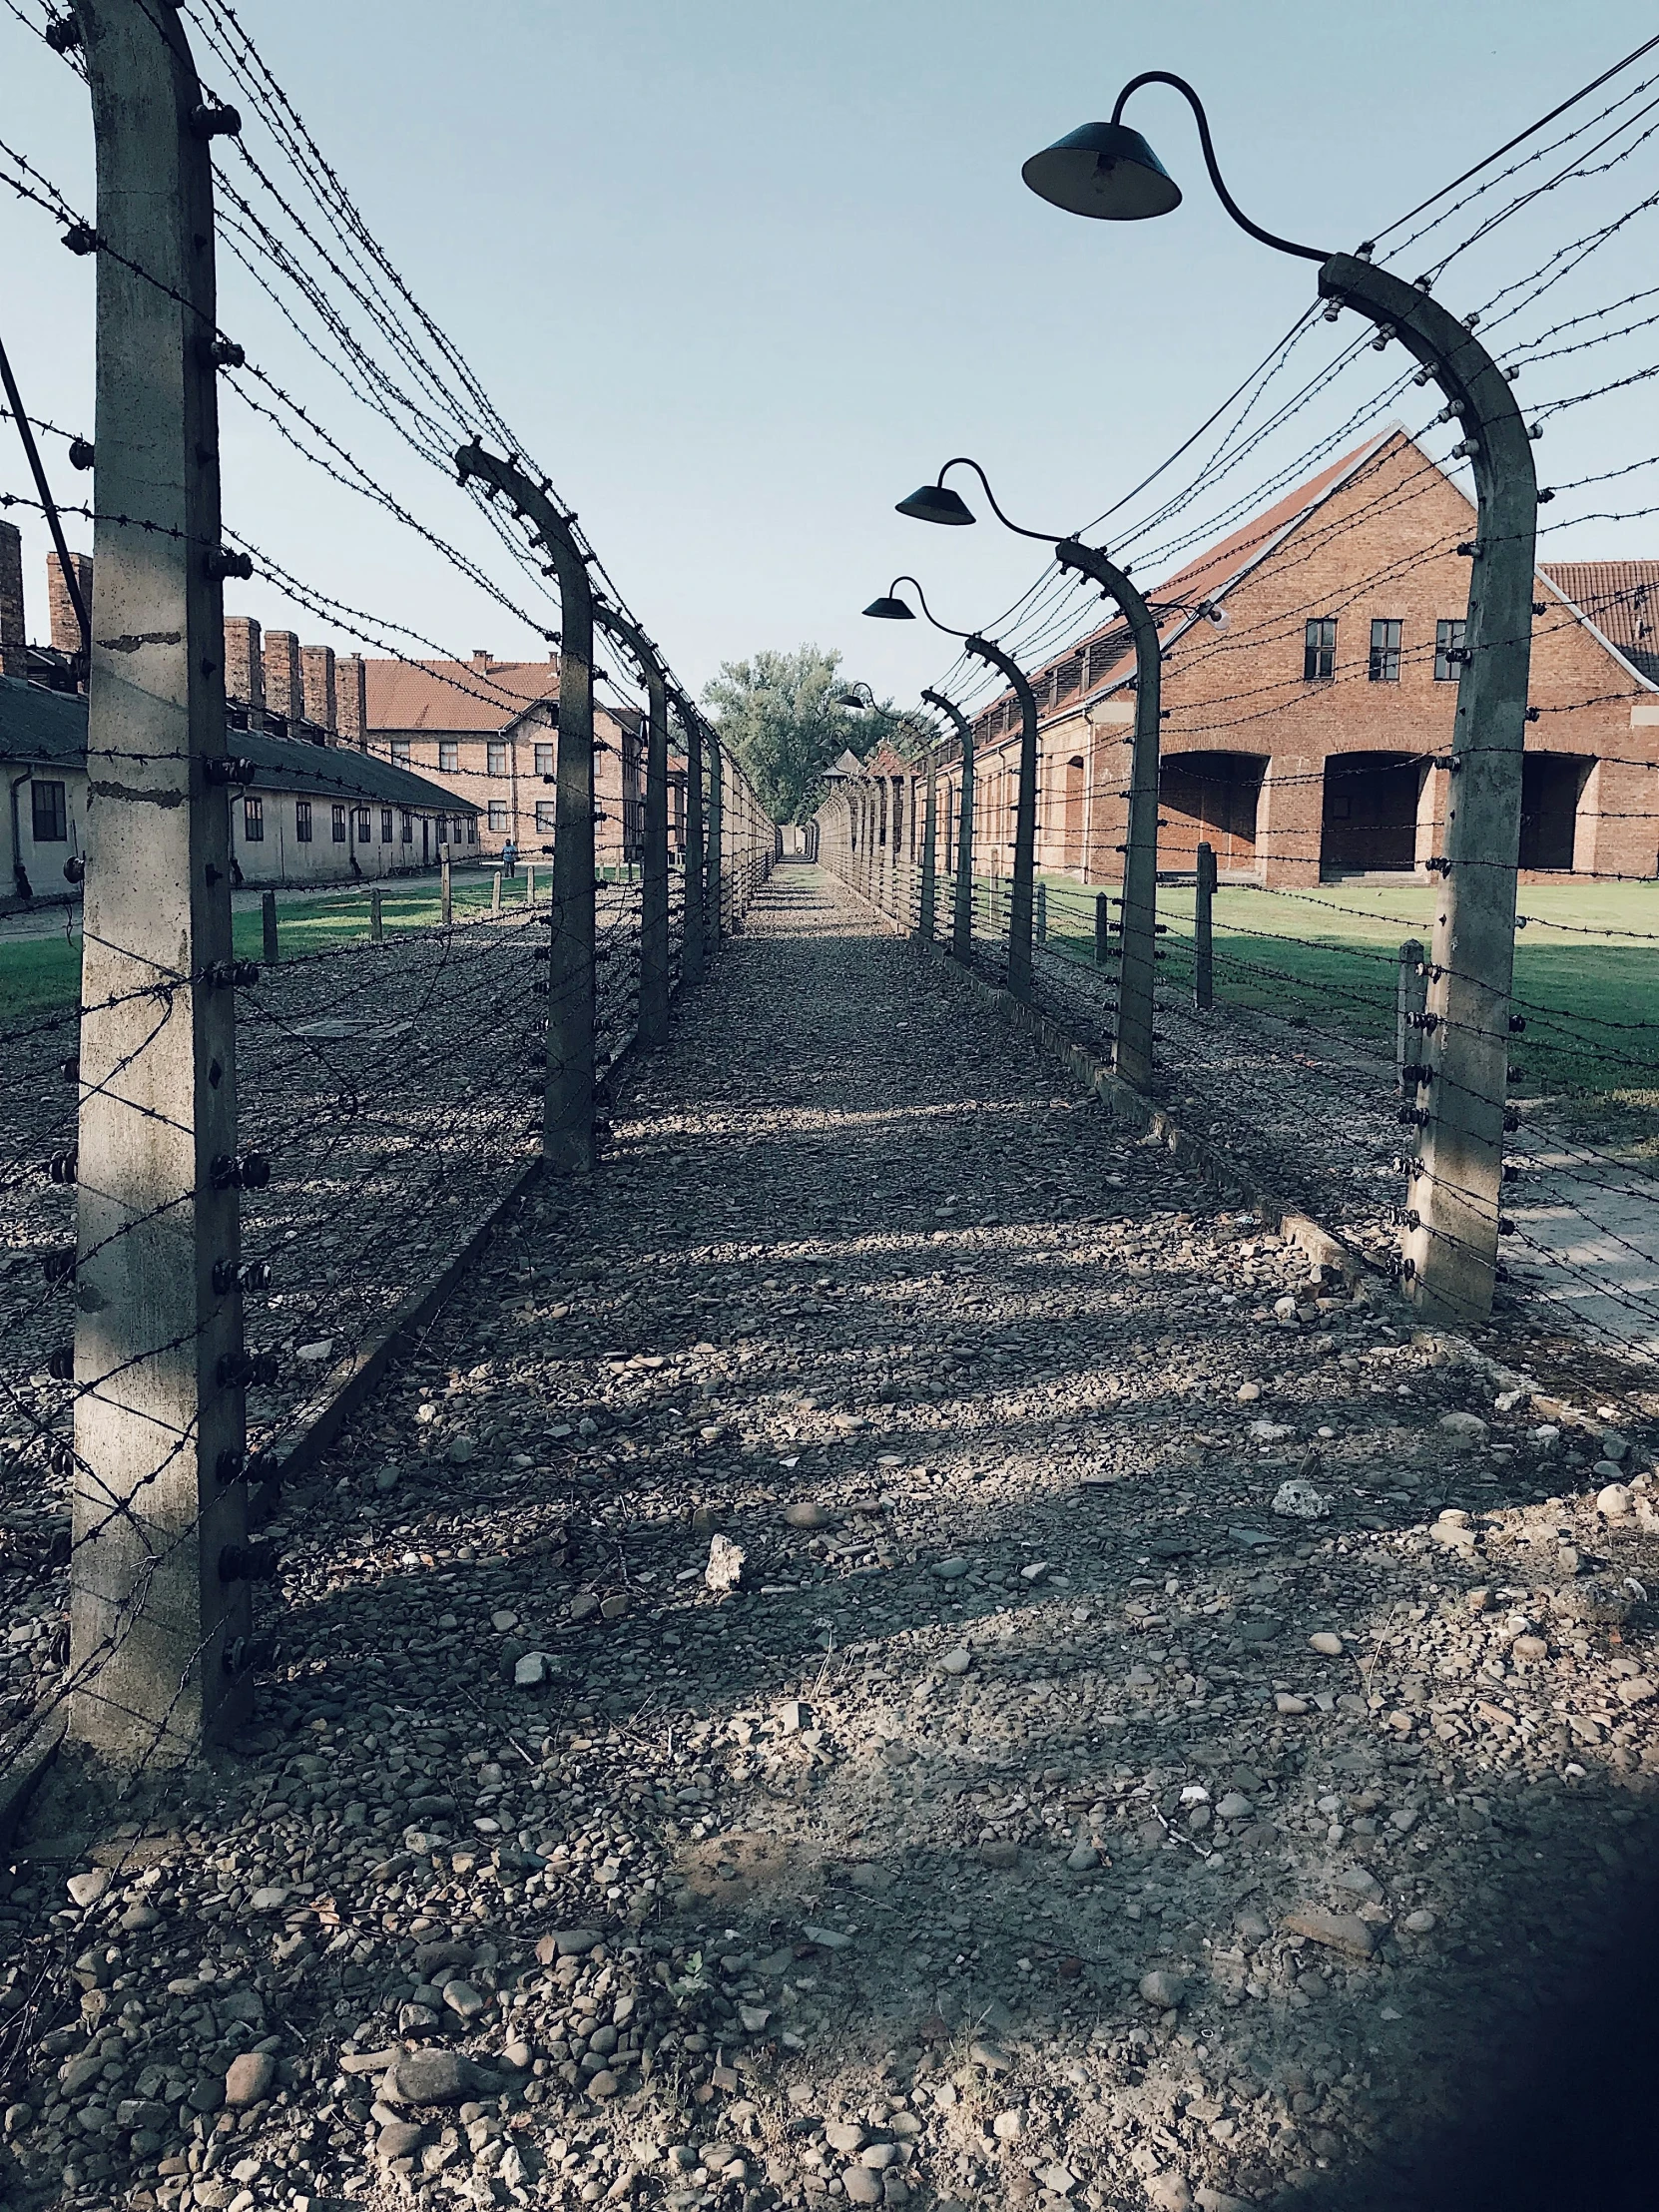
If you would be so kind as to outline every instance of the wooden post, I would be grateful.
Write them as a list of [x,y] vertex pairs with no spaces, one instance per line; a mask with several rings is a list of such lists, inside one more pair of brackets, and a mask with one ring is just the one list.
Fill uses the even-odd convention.
[[267,890],[262,895],[262,947],[264,961],[275,966],[279,960],[276,896],[275,890]]
[[1103,968],[1109,964],[1111,931],[1108,894],[1103,891],[1096,893],[1094,927],[1094,956],[1096,965]]
[[1207,841],[1198,844],[1195,892],[1194,959],[1193,987],[1195,1009],[1208,1010],[1213,1002],[1213,900],[1217,882],[1217,861],[1214,849]]
[[446,928],[452,925],[453,918],[453,907],[451,861],[446,857],[440,862],[440,924]]
[[1415,1100],[1418,1088],[1414,1080],[1407,1085],[1405,1067],[1422,1065],[1427,1041],[1420,1020],[1426,1008],[1427,988],[1423,945],[1418,939],[1403,940],[1399,948],[1396,993],[1396,1081],[1399,1094]]
[[382,904],[383,894],[381,886],[375,885],[370,888],[369,898],[370,918],[370,943],[381,944],[383,940],[383,909]]

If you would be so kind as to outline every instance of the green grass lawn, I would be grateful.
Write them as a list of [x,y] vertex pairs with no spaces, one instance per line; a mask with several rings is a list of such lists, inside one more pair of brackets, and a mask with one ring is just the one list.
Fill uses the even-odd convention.
[[[1659,883],[1522,885],[1515,957],[1515,1007],[1528,1024],[1513,1053],[1523,1095],[1564,1094],[1639,1107],[1659,1105]],[[1294,894],[1224,887],[1214,897],[1214,977],[1217,1003],[1255,1007],[1392,1051],[1398,946],[1406,938],[1431,941],[1434,888],[1428,885],[1325,885]],[[1047,880],[1048,940],[1051,948],[1092,962],[1094,892],[1068,879]],[[1176,989],[1190,984],[1194,894],[1191,886],[1160,886],[1159,917],[1167,925],[1162,980]]]
[[[75,909],[73,940],[62,933],[40,938],[0,938],[0,1025],[74,1002],[80,987],[79,909]],[[277,898],[279,950],[283,958],[296,958],[348,942],[369,940],[369,900],[367,887],[333,896]],[[436,926],[441,916],[437,880],[425,879],[405,887],[392,883],[382,889],[382,924],[387,935]],[[493,883],[487,878],[461,877],[454,884],[453,907],[456,921],[488,914]],[[260,958],[263,950],[263,917],[257,909],[236,911],[233,920],[234,950],[241,957]],[[522,907],[525,879],[522,871],[506,887],[505,912]],[[547,870],[540,877],[541,895],[545,897]]]

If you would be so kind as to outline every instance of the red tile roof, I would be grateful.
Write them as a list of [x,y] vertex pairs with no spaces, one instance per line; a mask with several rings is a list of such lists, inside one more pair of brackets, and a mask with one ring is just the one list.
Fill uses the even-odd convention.
[[1540,570],[1648,680],[1659,683],[1659,560],[1618,560],[1551,563]]
[[[1160,620],[1161,630],[1186,620],[1193,604],[1215,596],[1265,553],[1279,536],[1316,506],[1366,459],[1383,451],[1401,432],[1372,438],[1341,457],[1148,591],[1149,604],[1156,610],[1171,608],[1167,624]],[[1116,616],[1046,661],[1031,674],[1034,686],[1052,669],[1072,667],[1095,647],[1086,692],[1091,694],[1133,672],[1132,639],[1126,622]],[[1012,695],[1004,692],[976,720],[999,709]],[[1099,649],[1104,642],[1111,650],[1105,659]],[[1075,696],[1079,688],[1074,680],[1067,697]]]
[[535,702],[557,697],[559,674],[558,661],[502,662],[480,653],[468,661],[409,662],[371,658],[365,663],[366,725],[370,734],[420,732],[491,735],[504,729]]

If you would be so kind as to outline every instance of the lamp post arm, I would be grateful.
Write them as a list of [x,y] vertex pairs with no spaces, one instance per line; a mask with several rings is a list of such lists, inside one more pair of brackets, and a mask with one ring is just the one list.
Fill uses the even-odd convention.
[[1165,71],[1149,71],[1132,78],[1119,94],[1110,120],[1117,125],[1127,100],[1139,87],[1154,83],[1168,85],[1182,94],[1193,110],[1209,175],[1221,202],[1235,223],[1246,233],[1272,249],[1291,256],[1323,263],[1331,258],[1327,252],[1287,241],[1258,226],[1243,213],[1227,188],[1220,171],[1204,106],[1194,88],[1182,77]]
[[926,602],[922,588],[916,579],[908,575],[903,575],[893,579],[886,596],[895,596],[898,584],[907,583],[914,589],[924,618],[934,627],[944,634],[963,639],[969,635],[940,622],[932,613]]
[[1012,521],[999,506],[984,468],[971,456],[957,456],[945,463],[938,472],[936,483],[942,487],[947,473],[956,466],[967,466],[977,475],[988,502],[999,521],[1013,533],[1050,544],[1057,543],[1056,534],[1027,528]]

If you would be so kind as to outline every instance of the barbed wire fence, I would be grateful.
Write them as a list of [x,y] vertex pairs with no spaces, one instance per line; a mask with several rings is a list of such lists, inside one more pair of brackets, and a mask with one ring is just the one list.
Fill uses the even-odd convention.
[[[1298,1200],[1408,1289],[1425,1241],[1487,1270],[1510,1314],[1539,1326],[1593,1313],[1595,1337],[1623,1354],[1659,1351],[1659,1254],[1645,1174],[1624,1148],[1523,1116],[1535,1095],[1593,1065],[1640,1094],[1654,1087],[1654,1022],[1588,1006],[1522,970],[1501,1011],[1509,1052],[1456,1000],[1488,989],[1484,967],[1436,954],[1425,916],[1344,901],[1329,827],[1373,781],[1368,759],[1268,760],[1323,749],[1276,735],[1309,698],[1316,625],[1330,658],[1316,672],[1323,701],[1377,678],[1376,646],[1337,653],[1344,622],[1433,561],[1488,564],[1510,525],[1445,523],[1445,489],[1481,446],[1466,399],[1406,425],[1387,417],[1431,372],[1414,364],[1342,408],[1329,402],[1396,332],[1368,330],[1310,369],[1307,350],[1336,301],[1304,313],[1200,431],[1096,523],[1112,522],[1113,562],[1166,578],[1147,590],[1173,677],[1160,723],[1166,845],[1158,854],[1156,1098],[1274,1187],[1294,1168]],[[942,941],[950,935],[958,823],[971,808],[973,854],[958,952],[1109,1061],[1117,1043],[1137,685],[1129,624],[1099,622],[1087,576],[1053,562],[987,632],[1030,673],[1040,716],[1034,821],[1020,820],[1021,703],[972,639],[931,693],[972,724],[971,773],[948,738],[831,786],[815,822],[819,856],[903,928]],[[1531,656],[1526,744],[1597,778],[1598,879],[1651,881],[1659,834],[1655,756],[1628,741],[1653,710],[1656,665],[1603,649],[1635,628],[1652,588],[1641,576],[1570,594],[1540,567],[1521,623],[1457,617],[1382,646],[1388,680],[1435,675],[1453,698],[1477,654]],[[1603,411],[1659,372],[1630,346],[1652,327],[1652,284],[1585,291],[1600,252],[1652,220],[1659,194],[1640,184],[1635,196],[1540,252],[1464,316],[1503,375],[1555,378],[1527,407],[1530,439],[1571,410]],[[1516,214],[1540,215],[1539,169],[1550,169],[1548,211],[1570,210],[1572,185],[1607,182],[1652,154],[1655,79],[1645,75],[1440,209],[1393,253],[1432,234],[1436,258],[1418,289]],[[1524,852],[1497,845],[1448,856],[1460,762],[1449,739],[1426,743],[1411,732],[1405,849],[1386,863],[1425,883],[1516,884]],[[1659,455],[1642,453],[1543,485],[1523,528],[1544,563],[1557,532],[1585,523],[1636,524],[1656,510],[1635,484],[1652,481]],[[1480,1224],[1473,1246],[1423,1202],[1428,1155],[1461,1116],[1500,1129],[1501,1186],[1436,1168],[1429,1184]],[[1273,804],[1258,831],[1180,788],[1188,758],[1267,776]],[[1022,827],[1035,852],[1030,986],[1020,979],[1017,850]],[[1528,944],[1590,928],[1523,894],[1514,926]],[[1340,1068],[1295,1031],[1333,1029],[1371,1053]],[[1212,441],[1178,489],[1140,496],[1206,436]],[[1227,587],[1271,562],[1274,588],[1227,609]],[[1578,375],[1585,355],[1620,340],[1619,372]],[[1311,442],[1294,433],[1320,400],[1331,420]],[[1631,418],[1609,414],[1602,435],[1616,447]],[[1465,1042],[1497,1070],[1471,1080]],[[1595,627],[1594,670],[1574,648]],[[1573,313],[1554,305],[1571,276]],[[1478,1256],[1488,1231],[1503,1260]]]
[[[221,384],[249,378],[308,462],[388,504],[314,408],[257,376],[218,321],[211,241],[233,238],[333,336],[332,366],[454,484],[457,441],[520,452],[472,373],[384,258],[227,6],[186,11],[314,190],[307,217],[250,160],[291,229],[254,223],[247,194],[216,224],[213,149],[245,155],[239,115],[200,84],[180,11],[139,0],[82,0],[71,17],[18,15],[86,78],[93,104],[100,205],[87,224],[10,148],[2,171],[93,259],[98,284],[92,645],[86,676],[88,813],[79,1000],[18,1015],[0,1034],[0,1559],[15,1624],[0,1702],[0,1811],[13,1809],[64,1732],[132,1781],[186,1761],[246,1718],[263,1655],[253,1592],[276,1564],[257,1532],[286,1476],[307,1465],[533,1176],[559,1168],[548,1134],[576,1097],[587,1160],[602,1146],[618,1071],[631,1052],[666,1040],[641,1014],[699,976],[771,870],[778,834],[743,772],[668,674],[570,516],[559,516],[587,594],[616,626],[596,633],[616,684],[648,691],[641,864],[606,870],[594,860],[593,650],[572,650],[569,575],[561,579],[559,761],[551,897],[452,909],[446,869],[442,918],[287,950],[275,964],[243,956],[233,935],[230,810],[243,788],[225,700],[223,585],[255,564],[220,516],[218,409]],[[468,484],[468,495],[531,587],[502,601],[542,626],[547,546],[530,522]],[[261,559],[274,582],[397,657],[419,661],[432,641]],[[669,705],[680,719],[689,834],[677,855],[668,845]],[[410,511],[393,517],[502,598],[484,569]],[[381,349],[359,345],[336,305],[341,291],[370,316]],[[33,2005],[8,2017],[5,2060],[47,2021]],[[567,1086],[573,1007],[580,1013],[581,1092]],[[498,689],[443,655],[469,688]]]

